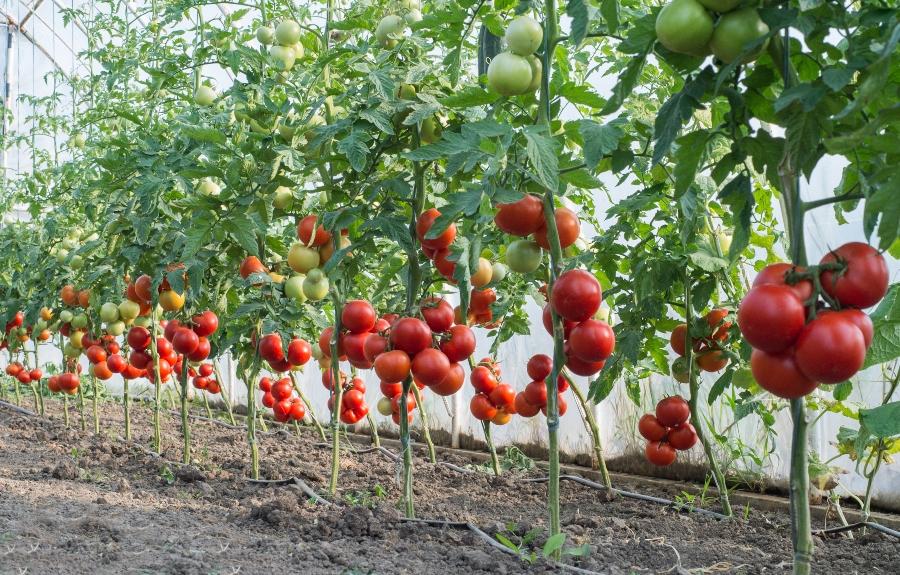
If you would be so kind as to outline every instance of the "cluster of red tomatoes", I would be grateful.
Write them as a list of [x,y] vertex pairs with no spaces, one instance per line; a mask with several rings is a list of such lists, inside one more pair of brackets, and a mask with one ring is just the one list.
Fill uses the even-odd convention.
[[[156,338],[157,365],[161,382],[165,383],[173,372],[180,374],[185,356],[188,361],[197,362],[205,360],[209,355],[211,348],[207,337],[214,333],[218,327],[218,318],[214,312],[207,310],[193,317],[189,325],[183,325],[177,320],[161,321],[159,326],[163,328],[163,335]],[[104,336],[98,341],[90,341],[86,353],[95,376],[102,380],[108,379],[116,372],[126,379],[133,379],[145,377],[156,384],[156,371],[154,367],[151,347],[152,343],[152,334],[146,327],[132,325],[125,338],[131,350],[127,360],[122,356],[118,345],[112,336]],[[218,393],[217,382],[211,389]]]
[[[792,399],[807,395],[821,383],[832,384],[846,381],[863,366],[867,349],[873,339],[873,325],[870,318],[860,310],[877,304],[885,295],[888,285],[888,270],[883,256],[869,245],[851,241],[824,256],[815,272],[783,263],[772,264],[760,271],[738,309],[737,320],[743,337],[752,346],[751,367],[755,380],[766,390],[780,397]],[[815,293],[816,278],[824,293]]]
[[[521,237],[526,237],[533,234],[533,241],[546,250],[550,249],[547,233],[543,202],[539,197],[527,193],[523,198],[515,202],[498,205],[498,210],[494,217],[494,221],[498,228],[509,234]],[[561,247],[564,249],[574,244],[580,235],[580,222],[576,214],[567,208],[559,207],[554,210],[556,223]]]
[[677,450],[681,451],[690,449],[697,443],[698,437],[694,428],[688,421],[690,417],[690,410],[686,401],[681,397],[676,395],[662,399],[656,406],[655,415],[648,413],[642,416],[639,421],[638,428],[640,433],[648,442],[645,451],[645,455],[649,462],[658,466],[667,466],[673,463],[677,457]]
[[503,425],[509,422],[513,414],[517,413],[516,406],[516,392],[511,384],[500,382],[501,375],[499,364],[490,358],[483,358],[470,374],[470,381],[477,393],[473,397],[470,403],[470,411],[475,418],[484,421],[489,421],[497,425]]
[[189,368],[189,375],[193,378],[192,383],[195,388],[200,390],[204,390],[214,395],[220,393],[221,389],[219,382],[213,377],[214,371],[214,366],[210,363],[201,363],[195,372],[193,368]]
[[36,368],[29,370],[20,363],[16,362],[8,364],[5,370],[8,376],[15,377],[20,383],[29,384],[33,382],[39,382],[43,376],[43,372],[38,368]]
[[[358,377],[349,378],[342,370],[339,375],[341,381],[342,389],[340,412],[340,420],[347,424],[355,424],[365,417],[369,412],[369,407],[365,400],[365,393],[366,389],[364,381]],[[331,392],[333,386],[333,374],[331,370],[325,370],[322,377],[323,386]],[[334,403],[335,395],[331,394],[328,401],[328,410],[333,413],[335,408]]]
[[[546,379],[551,375],[553,364],[552,358],[544,354],[536,354],[529,359],[526,367],[528,376],[532,379],[515,398],[515,412],[524,417],[533,417],[540,411],[546,412],[547,399],[548,393],[546,383]],[[559,416],[564,415],[568,409],[563,396],[564,392],[568,390],[569,386],[568,380],[561,374],[557,377],[558,411]]]
[[579,268],[563,272],[554,284],[549,303],[544,307],[542,320],[546,330],[552,335],[553,331],[551,307],[563,320],[565,343],[566,366],[572,373],[582,376],[591,376],[601,371],[615,347],[615,334],[607,322],[597,318],[596,314],[601,313],[602,290],[598,280],[590,273]]
[[290,421],[302,421],[306,414],[306,409],[300,397],[295,396],[291,378],[285,377],[275,381],[268,377],[262,377],[259,382],[259,389],[264,392],[262,403],[265,407],[272,409],[276,420],[283,423]]
[[684,357],[686,353],[688,339],[690,339],[697,364],[702,370],[709,372],[721,371],[728,363],[728,359],[721,347],[728,337],[728,331],[733,322],[727,320],[730,311],[720,308],[716,308],[707,313],[704,317],[704,332],[701,337],[690,337],[688,325],[684,323],[677,325],[670,335],[670,344],[674,352],[680,356],[672,365],[672,374],[675,380],[686,384],[689,380],[689,370]]
[[[435,221],[442,214],[439,210],[432,208],[419,215],[416,225],[416,232],[424,253],[433,263],[437,271],[452,284],[458,283],[454,277],[456,262],[449,259],[451,246],[457,234],[457,227],[451,223],[441,234],[434,238],[427,237]],[[500,324],[494,321],[491,306],[497,299],[496,292],[491,288],[484,288],[494,280],[500,280],[507,271],[499,271],[484,257],[478,259],[478,265],[470,277],[472,288],[465,325],[481,325],[491,329]],[[459,324],[464,324],[460,308],[452,308],[454,321]]]
[[312,347],[306,340],[296,337],[289,342],[285,351],[281,335],[277,333],[271,333],[260,338],[258,349],[259,356],[266,360],[273,371],[282,372],[305,365],[309,360],[312,354]]
[[[0,341],[0,349],[7,348],[11,339],[15,341],[24,342],[28,340],[31,334],[32,330],[31,326],[24,326],[24,313],[21,311],[17,311],[11,320],[6,323],[4,331],[5,336]],[[50,336],[50,332],[45,329],[41,331],[38,339],[45,342]]]

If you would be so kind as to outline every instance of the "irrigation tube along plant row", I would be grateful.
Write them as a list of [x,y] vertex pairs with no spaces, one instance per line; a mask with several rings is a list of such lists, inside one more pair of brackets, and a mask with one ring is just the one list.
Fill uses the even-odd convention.
[[[97,399],[116,374],[124,380],[125,437],[130,439],[134,382],[154,385],[152,451],[162,452],[162,402],[173,393],[180,403],[183,463],[193,462],[190,409],[195,399],[219,398],[232,425],[237,421],[214,359],[230,354],[247,391],[246,430],[249,478],[261,479],[257,426],[310,424],[333,449],[326,496],[339,492],[342,428],[397,426],[404,514],[416,517],[410,427],[418,426],[434,462],[427,408],[471,385],[470,414],[481,422],[493,474],[502,472],[491,430],[535,417],[545,420],[548,461],[546,526],[554,542],[560,538],[559,418],[584,417],[602,487],[612,491],[594,408],[618,386],[639,407],[662,376],[684,384],[633,425],[646,440],[646,459],[657,467],[671,465],[683,450],[702,452],[722,516],[735,517],[728,495],[743,471],[771,461],[778,413],[791,417],[790,492],[794,573],[810,573],[813,554],[809,486],[831,484],[835,502],[844,496],[834,462],[809,449],[808,428],[828,412],[851,418],[833,440],[869,486],[856,500],[867,519],[876,475],[900,447],[900,403],[893,398],[900,375],[900,304],[888,268],[900,257],[897,86],[898,9],[877,3],[674,0],[662,6],[620,1],[325,2],[299,4],[265,0],[216,11],[188,2],[149,2],[141,11],[146,27],[102,0],[69,15],[88,31],[89,76],[54,75],[55,94],[27,99],[34,116],[4,136],[4,147],[33,149],[32,171],[5,177],[0,193],[3,206],[20,206],[28,216],[0,227],[0,298],[6,366],[1,399],[43,411],[46,400],[93,411],[94,430],[100,432]],[[526,362],[527,381],[510,380],[499,360],[506,341],[544,330],[553,342]],[[831,212],[853,241],[837,243],[810,261],[804,235],[810,212]],[[844,168],[832,196],[803,198],[800,185],[818,166],[839,161]],[[317,367],[329,396],[327,414],[314,411],[296,373]],[[861,405],[862,368],[884,379],[878,401]],[[41,358],[47,344],[64,351],[59,365]],[[528,302],[544,306],[540,324],[529,323]],[[379,389],[367,389],[360,374],[369,369],[379,378]],[[35,136],[55,135],[50,150],[34,148]],[[476,335],[490,342],[489,355],[475,354]],[[761,432],[739,437],[751,419]]]

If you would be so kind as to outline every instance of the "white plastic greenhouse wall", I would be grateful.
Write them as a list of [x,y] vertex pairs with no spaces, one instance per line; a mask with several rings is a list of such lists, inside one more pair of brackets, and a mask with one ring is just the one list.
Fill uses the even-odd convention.
[[[70,0],[0,0],[0,8],[5,13],[0,26],[0,93],[12,108],[15,117],[7,129],[27,132],[30,109],[18,96],[48,96],[56,89],[50,72],[86,74],[88,65],[75,55],[86,48],[85,36],[77,27],[63,23],[61,10],[79,6]],[[636,435],[636,420],[666,394],[685,393],[685,387],[667,377],[657,376],[643,383],[643,405],[639,408],[625,395],[622,385],[617,385],[609,397],[595,409],[607,458],[640,453],[644,441]],[[806,223],[808,259],[816,261],[831,248],[848,241],[866,241],[862,229],[862,209],[845,215],[848,223],[840,226],[829,209],[822,209],[808,215]],[[468,407],[473,391],[469,385],[446,401],[429,393],[427,400],[432,428],[443,430],[454,439],[464,436],[482,438],[481,424],[470,415]],[[524,366],[531,355],[551,350],[551,338],[540,326],[529,336],[517,336],[500,347],[497,359],[501,362],[505,380],[520,388],[528,380]],[[786,409],[779,412],[774,451],[761,469],[748,469],[781,486],[787,479],[790,444],[790,416]],[[547,435],[544,418],[537,417],[529,419],[517,418],[514,425],[493,428],[497,446],[545,444]],[[840,180],[844,160],[826,156],[803,187],[804,200],[829,197]],[[576,411],[574,399],[569,401],[570,411],[561,420],[560,448],[569,455],[591,453],[591,439]],[[837,453],[833,443],[840,426],[856,427],[856,423],[840,415],[828,413],[811,428],[810,445],[825,460]],[[900,510],[900,462],[882,467],[874,486],[874,499],[878,506]],[[885,389],[879,369],[875,368],[859,374],[850,399],[871,406],[880,402]],[[299,379],[320,415],[327,412],[328,392],[322,387],[319,370],[311,365]],[[9,151],[0,161],[10,177],[31,172],[31,158],[28,147]],[[751,415],[729,430],[729,435],[753,444],[763,431],[759,418]],[[858,494],[865,489],[865,479],[852,471],[856,463],[843,456],[833,463],[849,471],[840,478],[843,485]],[[221,364],[227,375],[226,389],[232,397],[245,398],[245,387],[233,374],[232,363],[226,359]],[[707,414],[717,429],[724,429],[730,423],[731,411],[724,405]],[[635,191],[627,185],[617,185],[611,178],[605,182],[613,202]],[[601,94],[609,94],[616,78],[597,76],[594,88]],[[222,90],[231,82],[223,72],[205,68],[204,75],[215,79]],[[608,206],[606,192],[598,193],[596,217],[602,222]],[[541,326],[541,308],[533,302],[528,305],[532,325]],[[363,373],[372,400],[379,383],[373,372]],[[61,352],[42,345],[42,359],[58,362]],[[481,329],[477,357],[487,355],[490,343]],[[888,257],[892,282],[900,281],[900,263]],[[228,6],[206,6],[208,20],[220,17]],[[6,224],[18,217],[13,206],[0,206]],[[49,148],[53,141],[48,138],[36,140],[35,146]],[[62,93],[59,106],[71,107],[69,96]],[[694,449],[689,455],[698,463],[702,461],[702,452]],[[375,415],[385,428],[392,427],[388,419]],[[704,397],[715,376],[705,378]],[[144,395],[150,396],[150,385],[140,386]],[[580,377],[579,385],[587,388],[587,380]],[[111,379],[113,391],[121,384]]]

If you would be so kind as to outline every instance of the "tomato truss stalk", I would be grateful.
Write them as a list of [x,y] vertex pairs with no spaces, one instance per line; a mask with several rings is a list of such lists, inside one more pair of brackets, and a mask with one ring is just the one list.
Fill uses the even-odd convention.
[[79,381],[78,390],[78,403],[79,409],[81,430],[86,432],[86,423],[84,411],[84,391],[83,386]]
[[[547,390],[548,464],[548,509],[550,517],[550,537],[560,534],[559,480],[560,470],[558,436],[559,421],[558,384],[557,380],[565,362],[564,343],[564,330],[561,318],[551,306],[554,348],[553,357],[553,365],[550,376],[546,382]],[[558,27],[556,8],[556,0],[545,0],[544,19],[544,49],[542,55],[542,74],[538,115],[537,122],[545,125],[549,131],[551,117],[550,100],[550,85],[552,53],[557,43]],[[550,251],[550,260],[547,296],[549,301],[559,271],[559,267],[563,257],[555,217],[554,190],[547,188],[543,198],[545,220]],[[552,555],[559,558],[559,549]]]
[[[688,403],[692,422],[698,439],[702,446],[715,484],[718,492],[723,514],[732,518],[733,514],[728,494],[728,488],[723,474],[717,460],[711,444],[707,438],[702,419],[699,412],[698,401],[700,395],[698,375],[694,365],[694,352],[689,333],[688,332],[685,357],[688,367],[690,396]],[[694,318],[691,292],[692,284],[690,273],[686,272],[684,276],[684,289],[686,324],[689,330]]]
[[436,464],[436,454],[434,445],[431,439],[429,427],[428,415],[422,400],[422,395],[417,385],[412,385],[411,389],[414,395],[416,403],[419,409],[420,420],[423,428],[423,434],[429,453],[429,459],[431,463]]
[[231,403],[225,391],[224,379],[222,377],[220,369],[216,361],[212,361],[212,363],[216,379],[220,385],[220,395],[225,406],[229,417],[230,422],[232,425],[236,425],[236,420],[235,420],[232,408]]
[[[33,380],[28,383],[33,395],[35,413],[42,413],[41,411],[38,387],[36,383]],[[23,361],[24,369],[29,370],[28,354],[23,341],[22,345]],[[37,363],[35,360],[35,367],[37,367]]]
[[93,412],[94,430],[95,434],[100,434],[100,427],[98,407],[99,385],[99,380],[93,375],[91,376],[92,394],[92,402]]
[[598,426],[591,406],[582,392],[575,382],[568,373],[562,372],[567,381],[581,409],[585,423],[591,436],[595,454],[597,459],[597,468],[601,476],[603,483],[611,495],[613,494],[611,480],[606,464]]
[[[39,412],[41,416],[44,416],[45,412],[43,393],[40,379],[36,382],[36,386],[38,391],[38,397],[40,404],[40,408]],[[34,345],[33,356],[34,354],[34,365],[36,369],[40,369],[39,354],[39,341],[36,337],[33,341]]]
[[315,414],[312,405],[302,389],[296,377],[296,373],[292,370],[288,372],[294,389],[303,402],[306,407],[311,420],[317,429],[322,440],[326,442],[327,438],[324,429]]

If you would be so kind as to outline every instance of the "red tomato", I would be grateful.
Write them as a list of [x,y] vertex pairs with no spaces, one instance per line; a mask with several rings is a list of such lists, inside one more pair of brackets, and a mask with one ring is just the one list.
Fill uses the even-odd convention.
[[850,308],[836,312],[858,327],[863,334],[865,345],[867,349],[871,345],[874,335],[874,327],[871,318],[866,314],[858,309]]
[[311,356],[311,347],[309,343],[303,339],[299,338],[295,338],[288,344],[287,357],[288,361],[294,366],[301,366],[306,364],[309,360]]
[[515,410],[517,414],[523,417],[533,417],[540,411],[540,407],[533,405],[527,401],[522,391],[515,396]]
[[536,354],[529,359],[526,369],[529,377],[535,381],[544,381],[549,377],[552,371],[553,361],[551,357],[544,354]]
[[291,408],[292,408],[292,401],[289,399],[277,400],[277,397],[273,407],[273,414],[276,420],[280,422],[284,422],[288,420]]
[[[543,309],[542,316],[542,322],[548,334],[553,335],[552,314],[550,304],[546,304]],[[563,317],[564,338],[568,338],[572,330],[577,324],[577,322],[568,320]]]
[[296,421],[300,421],[304,419],[306,414],[306,410],[303,402],[299,398],[295,398],[292,402],[290,413],[290,418]]
[[[402,392],[392,398],[391,402],[392,412],[395,413],[399,413],[401,409],[401,401],[403,396]],[[407,397],[407,410],[412,411],[416,406],[415,395],[411,392],[409,392],[406,397]]]
[[732,326],[732,322],[725,320],[729,312],[728,309],[716,308],[706,314],[705,319],[710,329],[711,339],[721,342],[727,338],[729,328]]
[[546,407],[547,399],[547,388],[545,383],[542,379],[538,381],[533,381],[526,385],[522,393],[524,400],[531,405],[540,408]]
[[847,266],[843,273],[827,271],[821,273],[821,281],[823,289],[843,306],[866,308],[874,305],[880,301],[887,292],[889,279],[887,265],[883,256],[874,248],[862,242],[850,242],[825,255],[819,263],[845,262]]
[[139,369],[144,369],[148,367],[152,362],[152,358],[150,354],[144,351],[135,350],[130,353],[129,358],[129,362],[135,367]]
[[687,421],[690,417],[690,411],[688,403],[680,396],[677,395],[663,398],[656,406],[656,417],[659,423],[667,427],[673,427],[681,424]]
[[[29,372],[30,380],[34,382],[37,382],[41,380],[43,376],[42,369],[34,368]],[[104,366],[105,368],[105,361]],[[111,377],[111,371],[110,374]]]
[[489,421],[497,415],[498,410],[491,402],[487,394],[479,393],[472,397],[470,404],[470,411],[475,418],[484,421]]
[[475,335],[470,328],[464,325],[455,325],[449,329],[449,339],[443,340],[440,344],[440,349],[448,358],[452,362],[457,362],[465,360],[474,353],[476,345]]
[[759,272],[753,282],[752,287],[769,284],[774,285],[782,285],[790,288],[801,302],[806,303],[812,295],[813,291],[812,281],[804,280],[792,285],[786,283],[786,274],[791,271],[803,272],[806,269],[802,267],[796,267],[789,263],[779,262],[767,266]]
[[443,298],[433,297],[424,299],[420,305],[420,310],[425,321],[433,332],[438,333],[442,333],[448,331],[454,323],[454,313],[453,306]]
[[455,284],[455,280],[453,280],[453,276],[456,266],[456,262],[447,259],[450,254],[449,249],[442,249],[435,252],[433,259],[434,266],[441,275]]
[[360,333],[349,333],[342,336],[343,343],[342,346],[344,352],[350,361],[363,362],[367,361],[365,354],[365,343],[372,334],[368,331]]
[[674,427],[669,431],[667,440],[670,445],[677,450],[687,450],[691,448],[697,443],[698,439],[697,433],[691,423],[686,422]]
[[85,354],[90,362],[94,364],[98,363],[107,359],[107,351],[98,345],[91,345],[87,350]]
[[108,356],[107,361],[107,365],[113,373],[121,373],[127,368],[127,363],[121,355],[117,354],[113,354]]
[[181,327],[183,327],[177,319],[167,321],[164,327],[164,335],[165,339],[171,342],[177,330]]
[[204,363],[199,366],[199,373],[201,376],[208,377],[212,376],[214,372],[214,366],[209,363]]
[[292,383],[289,378],[282,378],[273,384],[271,388],[271,395],[278,401],[284,400],[291,397],[294,391]]
[[211,351],[211,345],[206,337],[200,337],[197,346],[193,352],[187,354],[189,361],[198,362],[205,360],[209,355]]
[[516,393],[513,387],[506,383],[500,383],[493,389],[489,395],[489,398],[492,404],[499,409],[507,411],[514,411],[515,409],[514,405]]
[[409,375],[411,364],[409,356],[406,352],[399,350],[394,350],[389,352],[383,353],[376,358],[374,362],[375,372],[382,381],[390,383],[401,382]]
[[22,383],[27,384],[31,382],[30,374],[28,370],[24,369],[20,370],[16,377],[18,381]]
[[653,414],[647,413],[640,418],[638,425],[638,431],[643,437],[649,441],[661,441],[665,439],[668,432],[667,428],[661,424]]
[[574,354],[571,350],[570,343],[566,342],[565,351],[566,349],[566,367],[574,374],[582,376],[590,376],[600,372],[603,368],[605,364],[605,360],[594,362],[585,361]]
[[657,466],[667,466],[673,463],[676,459],[677,455],[675,449],[667,443],[663,443],[658,441],[647,443],[645,450],[645,455],[649,462]]
[[742,335],[752,347],[772,353],[778,353],[786,349],[794,343],[804,327],[806,314],[803,304],[789,287],[767,284],[753,288],[745,295],[738,309],[737,319]]
[[571,353],[586,362],[598,362],[607,359],[613,352],[615,345],[615,335],[611,327],[605,322],[593,319],[588,319],[575,326],[570,333],[569,340]]
[[697,355],[697,365],[703,370],[709,372],[717,372],[724,368],[728,363],[728,358],[721,350],[708,350]]
[[470,375],[470,380],[476,391],[485,394],[489,394],[496,388],[499,383],[497,377],[492,370],[487,367],[482,365],[477,365],[472,371]]
[[426,235],[433,225],[435,220],[441,215],[440,211],[434,208],[432,208],[419,215],[416,224],[416,233],[419,240],[423,247],[434,250],[446,249],[451,245],[457,234],[457,230],[455,224],[451,223],[443,232],[435,238],[431,239],[426,239]]
[[380,384],[380,391],[384,396],[389,398],[393,398],[399,395],[402,391],[402,383],[398,382],[392,383],[381,381]]
[[309,215],[300,220],[297,225],[297,237],[305,246],[315,247],[325,245],[331,238],[331,233],[325,230],[323,226],[316,226],[317,222],[317,216],[313,215]]
[[[278,362],[284,359],[284,351],[281,336],[277,333],[272,333],[263,336],[260,341],[258,351],[259,355],[264,359],[271,361]],[[176,341],[183,332],[180,331],[176,333]],[[175,348],[178,349],[177,343]],[[187,333],[192,333],[187,330]]]
[[498,204],[498,210],[493,220],[498,228],[507,233],[522,237],[527,236],[539,230],[544,223],[543,208],[542,200],[538,197],[527,193],[523,198],[515,202],[506,204]]
[[852,377],[863,365],[866,353],[865,339],[861,330],[845,316],[838,314],[823,314],[807,324],[797,341],[795,348],[795,357],[798,368],[810,379],[822,383],[840,383]]
[[387,338],[376,333],[370,333],[366,339],[363,348],[364,356],[367,362],[372,362],[387,349],[388,343]]
[[365,398],[363,393],[356,389],[350,389],[342,395],[342,403],[345,409],[350,409],[355,410],[362,406],[365,402]]
[[[208,387],[209,381],[208,377],[198,376],[193,379],[193,384],[195,388],[199,389],[204,390]],[[266,407],[271,407],[270,405]]]
[[602,299],[602,291],[599,283],[591,273],[580,269],[574,269],[565,272],[559,276],[552,289],[551,296],[551,304],[556,312],[564,318],[576,322],[580,322],[591,318],[599,309]]
[[476,314],[483,313],[489,311],[491,306],[497,299],[496,292],[491,288],[481,290],[473,289],[471,293],[469,305],[469,312]]
[[[686,347],[688,336],[688,329],[686,324],[679,324],[672,332],[670,338],[670,344],[673,351],[680,356],[684,356],[686,352]],[[697,339],[694,343],[694,351],[700,350],[701,342]]]
[[[558,394],[557,399],[558,416],[563,417],[567,411],[567,402],[562,394]],[[546,416],[547,414],[547,407],[546,405],[541,408],[542,413]]]
[[342,326],[352,333],[357,334],[370,331],[374,326],[377,319],[377,315],[373,307],[369,302],[362,300],[350,300],[345,303],[341,315]]
[[146,328],[138,326],[133,326],[129,331],[127,337],[127,341],[133,350],[144,350],[148,348],[151,342],[151,334]]
[[164,357],[168,357],[172,353],[174,349],[172,344],[169,339],[163,338],[157,338],[156,343],[157,348],[157,352],[160,356]]
[[444,379],[448,375],[451,363],[445,354],[438,350],[431,348],[427,348],[416,354],[411,363],[411,370],[415,378],[427,386],[435,385],[441,383]]
[[[392,412],[392,419],[395,424],[398,425],[400,424],[400,416],[399,412]],[[413,418],[412,412],[408,412],[407,417],[407,422],[408,424],[412,422]]]
[[200,337],[207,337],[212,334],[217,330],[219,323],[217,315],[209,309],[193,317],[191,321],[193,331]]
[[406,317],[398,320],[392,325],[390,336],[390,341],[394,349],[399,349],[413,356],[423,350],[430,347],[432,342],[432,334],[431,330],[425,322],[416,318]]
[[464,383],[465,377],[465,372],[461,365],[457,363],[451,363],[446,377],[439,383],[430,387],[433,392],[441,396],[447,396],[452,395],[461,389]]
[[[579,236],[580,232],[580,223],[576,214],[567,208],[563,207],[555,208],[555,217],[561,248],[564,249],[575,243]],[[545,250],[550,250],[546,227],[542,225],[542,227],[534,233],[534,241]]]
[[[266,392],[270,392],[273,386],[273,382],[271,378],[267,377],[262,377],[259,382],[258,386],[261,391]],[[271,407],[270,405],[266,407]]]
[[779,397],[790,399],[802,397],[812,392],[819,385],[801,372],[795,360],[793,348],[779,354],[770,354],[761,350],[754,349],[751,355],[751,370],[755,379],[762,388]]

